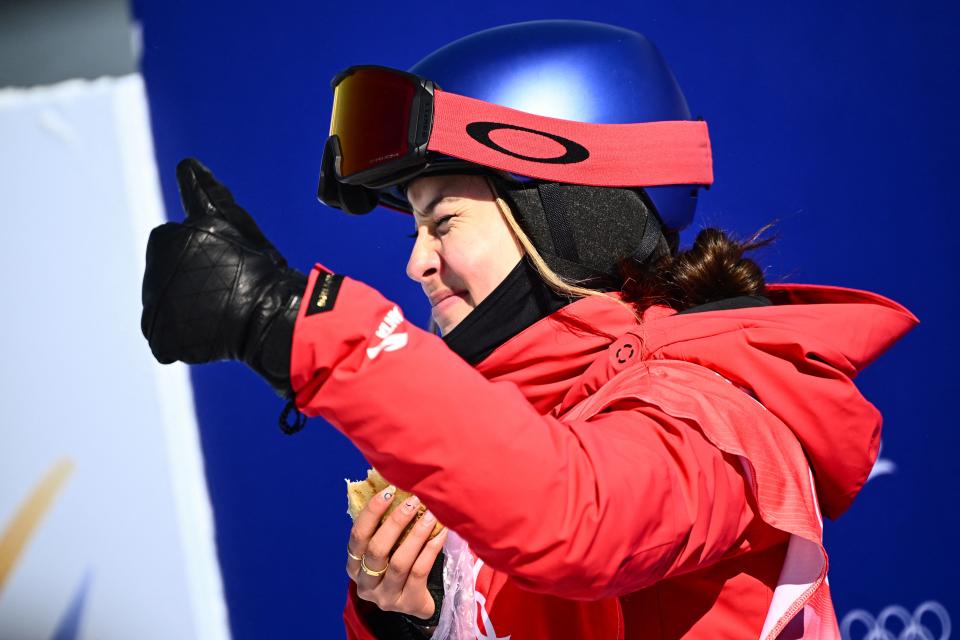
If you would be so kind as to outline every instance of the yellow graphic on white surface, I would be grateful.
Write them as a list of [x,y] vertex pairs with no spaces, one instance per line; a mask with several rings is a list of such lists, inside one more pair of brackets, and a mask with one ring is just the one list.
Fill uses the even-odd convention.
[[52,504],[57,495],[73,471],[75,466],[71,459],[63,458],[54,464],[47,472],[20,507],[0,536],[0,592],[36,528]]

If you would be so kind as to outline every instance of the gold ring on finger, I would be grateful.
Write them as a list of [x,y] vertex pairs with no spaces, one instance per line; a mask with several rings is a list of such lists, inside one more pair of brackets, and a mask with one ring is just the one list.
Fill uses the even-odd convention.
[[347,550],[347,554],[349,558],[355,561],[361,561],[361,557],[353,554],[348,547]]
[[381,570],[377,571],[372,570],[366,566],[365,561],[365,554],[361,554],[360,561],[360,567],[363,572],[368,575],[372,577],[380,577],[388,570],[389,564]]

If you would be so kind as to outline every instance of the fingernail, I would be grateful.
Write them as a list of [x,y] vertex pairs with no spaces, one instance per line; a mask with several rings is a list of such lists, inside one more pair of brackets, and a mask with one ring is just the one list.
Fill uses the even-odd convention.
[[382,497],[385,502],[389,502],[393,497],[396,491],[396,487],[393,485],[389,485],[384,491]]
[[428,509],[420,519],[420,524],[425,528],[432,528],[437,518]]
[[419,504],[419,500],[416,496],[412,496],[406,500],[403,506],[404,510],[409,513],[416,509]]

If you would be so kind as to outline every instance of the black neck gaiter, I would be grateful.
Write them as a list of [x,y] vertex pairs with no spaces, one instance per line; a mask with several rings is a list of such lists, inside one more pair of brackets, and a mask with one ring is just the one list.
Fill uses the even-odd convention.
[[525,256],[498,286],[443,339],[448,346],[471,365],[476,365],[486,358],[491,352],[518,333],[570,303],[571,299],[556,293],[543,281]]

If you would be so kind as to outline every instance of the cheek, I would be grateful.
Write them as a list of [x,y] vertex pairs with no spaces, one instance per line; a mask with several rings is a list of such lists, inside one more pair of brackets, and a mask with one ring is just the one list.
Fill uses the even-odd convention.
[[500,238],[479,240],[455,249],[451,247],[449,266],[456,273],[466,286],[477,303],[497,287],[520,259],[520,255],[511,242],[507,242]]
[[444,248],[445,260],[450,270],[458,276],[473,283],[485,272],[485,263],[489,258],[489,252],[486,246],[482,241],[462,242],[457,239],[445,243]]

